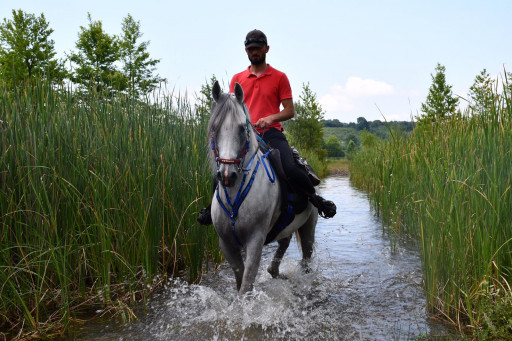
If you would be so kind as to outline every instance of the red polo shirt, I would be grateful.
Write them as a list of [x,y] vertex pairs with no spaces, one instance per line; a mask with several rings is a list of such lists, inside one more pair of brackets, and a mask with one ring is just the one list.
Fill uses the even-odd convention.
[[[287,77],[284,73],[273,68],[268,64],[266,69],[259,77],[250,72],[250,66],[244,71],[233,76],[230,85],[230,92],[234,92],[235,83],[237,82],[242,86],[244,93],[244,101],[248,107],[252,124],[254,124],[261,118],[280,112],[280,105],[283,100],[292,98],[291,86]],[[281,130],[281,122],[275,122],[269,126]]]

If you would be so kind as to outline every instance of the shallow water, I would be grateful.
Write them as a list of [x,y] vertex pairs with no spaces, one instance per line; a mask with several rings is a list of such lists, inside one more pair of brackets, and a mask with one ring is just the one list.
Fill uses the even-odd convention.
[[206,274],[199,286],[176,281],[150,297],[147,315],[140,314],[140,321],[124,326],[106,323],[90,325],[73,338],[80,340],[325,340],[405,340],[420,337],[446,335],[446,330],[428,319],[422,287],[422,274],[419,253],[413,248],[401,243],[391,243],[380,222],[370,209],[366,194],[352,187],[347,177],[329,177],[320,186],[320,194],[338,204],[338,214],[332,219],[319,219],[316,236],[316,245],[311,272],[305,274],[300,267],[301,253],[293,240],[281,266],[281,272],[287,279],[272,279],[266,269],[278,244],[271,244],[265,248],[254,291],[248,296],[240,297],[236,294],[234,276],[227,264],[223,264],[219,272]]

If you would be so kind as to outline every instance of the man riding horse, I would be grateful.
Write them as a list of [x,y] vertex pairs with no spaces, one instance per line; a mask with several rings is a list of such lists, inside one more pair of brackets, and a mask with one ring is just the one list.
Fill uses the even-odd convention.
[[[259,30],[252,30],[247,34],[245,42],[245,49],[251,64],[246,70],[233,76],[230,85],[230,92],[234,91],[235,84],[239,83],[242,87],[244,92],[244,100],[249,110],[251,121],[261,135],[262,139],[273,148],[278,149],[280,153],[282,165],[290,183],[296,189],[306,194],[313,205],[317,207],[320,216],[331,219],[336,213],[336,206],[332,201],[326,200],[317,194],[306,170],[298,165],[295,160],[291,149],[283,132],[281,122],[293,118],[295,114],[291,88],[288,78],[284,73],[275,69],[265,62],[269,48],[265,34]],[[200,211],[198,220],[202,225],[212,225],[210,206]],[[283,109],[279,110],[282,103]]]

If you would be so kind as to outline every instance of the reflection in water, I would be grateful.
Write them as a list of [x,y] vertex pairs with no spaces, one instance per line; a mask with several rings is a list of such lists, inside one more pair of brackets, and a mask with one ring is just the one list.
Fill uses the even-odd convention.
[[399,340],[446,333],[441,327],[432,325],[428,320],[422,288],[422,275],[420,259],[416,251],[403,245],[394,245],[392,251],[390,241],[384,233],[379,219],[374,216],[365,194],[351,187],[348,177],[332,177],[325,180],[320,187],[323,196],[334,201],[338,207],[338,214],[332,219],[320,219],[317,227],[315,252],[310,273],[302,273],[299,262],[302,255],[296,244],[292,242],[281,266],[281,272],[287,279],[272,279],[266,269],[278,244],[269,245],[265,248],[254,292],[244,297],[238,297],[235,290],[235,280],[230,268],[224,263],[219,272],[206,274],[201,285],[191,285],[177,281],[159,291],[150,298],[148,314],[141,314],[139,322],[123,326],[105,324],[90,326],[75,339],[116,340],[294,340],[298,339],[319,340]]

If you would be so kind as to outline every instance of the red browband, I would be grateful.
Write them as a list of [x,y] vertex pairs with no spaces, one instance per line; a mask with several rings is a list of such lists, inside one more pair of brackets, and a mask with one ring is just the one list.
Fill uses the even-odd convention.
[[230,164],[239,164],[241,161],[241,159],[222,159],[217,157],[216,159],[219,163]]
[[218,155],[213,136],[211,139],[211,147],[214,154],[215,160],[220,163],[227,164],[240,164],[242,160],[246,154],[249,147],[249,140],[246,141],[244,148],[240,157],[241,158],[233,159],[223,159],[218,157]]

